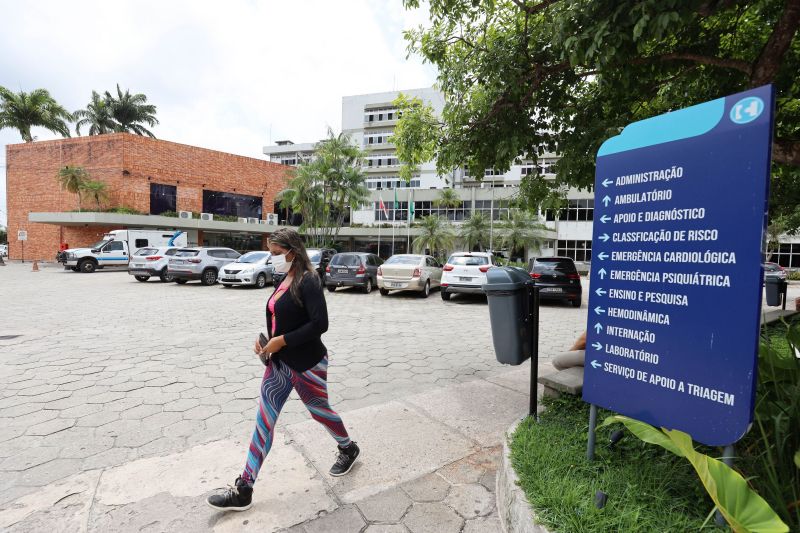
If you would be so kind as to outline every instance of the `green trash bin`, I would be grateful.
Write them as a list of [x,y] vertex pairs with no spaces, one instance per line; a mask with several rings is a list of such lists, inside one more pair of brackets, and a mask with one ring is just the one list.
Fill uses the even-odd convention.
[[533,287],[533,281],[526,270],[516,267],[496,267],[488,270],[485,283],[482,287],[487,296],[494,348],[498,362],[511,365],[519,365],[531,357],[533,350],[533,344],[538,341],[534,337],[533,319],[531,321],[531,291]]

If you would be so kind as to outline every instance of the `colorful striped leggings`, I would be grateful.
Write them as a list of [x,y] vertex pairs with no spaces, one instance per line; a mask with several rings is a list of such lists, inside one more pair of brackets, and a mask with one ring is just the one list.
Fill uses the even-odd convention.
[[260,391],[260,400],[255,429],[250,446],[242,478],[247,484],[252,486],[272,445],[275,425],[279,414],[293,387],[314,419],[324,425],[327,430],[340,446],[344,447],[350,444],[350,439],[339,415],[334,412],[329,405],[327,389],[327,378],[328,356],[326,355],[316,366],[307,371],[301,373],[294,370],[284,363],[276,361],[270,362],[265,371]]

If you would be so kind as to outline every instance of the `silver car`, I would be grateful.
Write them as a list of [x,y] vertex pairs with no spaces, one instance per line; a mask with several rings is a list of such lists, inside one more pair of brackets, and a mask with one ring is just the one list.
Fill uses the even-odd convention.
[[168,272],[177,284],[184,284],[190,280],[199,280],[204,285],[214,285],[217,281],[219,271],[233,260],[238,259],[241,254],[229,248],[217,247],[197,247],[195,248],[181,248],[168,262]]
[[168,264],[169,258],[175,255],[180,248],[174,247],[161,247],[157,248],[141,248],[131,257],[128,267],[128,273],[134,276],[137,281],[144,282],[148,281],[150,277],[159,277],[162,282],[169,282],[173,281],[168,272]]
[[258,288],[263,288],[272,283],[274,269],[271,263],[271,253],[267,251],[255,251],[245,253],[234,262],[224,266],[219,274],[218,282],[225,287],[229,287],[245,285],[254,286]]
[[398,254],[391,257],[377,269],[377,282],[381,295],[387,296],[390,290],[397,290],[418,291],[423,298],[427,298],[432,288],[440,287],[442,275],[442,265],[431,256],[415,254]]

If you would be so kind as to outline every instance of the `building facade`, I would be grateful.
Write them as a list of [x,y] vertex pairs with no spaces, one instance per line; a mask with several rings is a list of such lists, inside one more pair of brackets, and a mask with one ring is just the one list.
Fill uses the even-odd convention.
[[[401,93],[409,97],[416,97],[432,107],[436,114],[441,114],[444,106],[443,95],[431,87],[342,97],[342,129],[366,154],[364,167],[365,183],[370,192],[368,204],[352,209],[351,224],[371,228],[383,225],[408,226],[409,206],[413,202],[414,222],[429,214],[438,214],[457,225],[475,212],[481,212],[490,219],[492,225],[499,223],[509,212],[509,202],[518,193],[521,180],[528,175],[540,175],[545,179],[554,179],[554,165],[559,158],[554,154],[545,154],[535,162],[521,158],[505,173],[486,168],[482,176],[471,176],[463,169],[456,169],[446,175],[438,174],[434,160],[423,164],[409,182],[399,179],[400,166],[395,147],[390,140],[399,117],[394,101]],[[567,193],[567,207],[560,213],[540,213],[540,220],[550,230],[544,233],[544,244],[541,249],[528,250],[526,256],[556,254],[571,257],[579,262],[590,262],[594,196],[592,192],[572,190]],[[301,162],[300,153],[306,160],[313,157],[313,143],[296,144],[286,141],[273,146],[264,147],[264,152],[274,162],[297,164]],[[454,207],[438,207],[435,202],[443,188],[452,188],[461,200],[461,205]],[[380,254],[386,257],[388,238],[384,228]],[[402,250],[408,244],[401,231]],[[489,247],[496,249],[498,243],[492,242]],[[379,209],[382,201],[387,211]]]
[[[187,230],[191,244],[224,245],[240,249],[263,249],[265,236],[275,228],[260,223],[273,209],[275,196],[287,183],[287,167],[262,160],[124,133],[102,135],[11,145],[6,146],[9,250],[9,258],[24,259],[52,260],[61,246],[79,247],[95,242],[108,230],[138,227]],[[91,180],[106,183],[109,199],[103,207],[127,207],[132,213],[78,212],[78,196],[61,189],[57,179],[58,170],[68,165],[84,167]],[[98,211],[90,199],[83,198],[82,208]],[[18,241],[19,230],[27,232],[27,241]],[[200,219],[201,212],[213,215],[205,220]],[[185,218],[177,218],[182,210]]]

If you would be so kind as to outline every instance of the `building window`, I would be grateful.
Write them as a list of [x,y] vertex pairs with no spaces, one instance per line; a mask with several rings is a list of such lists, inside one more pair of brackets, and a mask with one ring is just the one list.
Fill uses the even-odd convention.
[[177,192],[177,187],[172,185],[159,184],[150,182],[150,215],[159,215],[165,212],[177,212],[176,200]]
[[262,197],[245,195],[226,192],[207,190],[203,190],[203,212],[212,214],[242,217],[249,217],[261,219],[262,211]]
[[587,262],[591,261],[591,240],[557,240],[557,256],[569,257],[576,261],[583,261]]
[[[560,210],[558,214],[558,219],[562,221],[592,221],[593,217],[594,199],[579,199],[575,200],[568,200],[568,206]],[[546,221],[554,221],[556,218],[555,213],[551,210],[546,210],[545,215]]]
[[777,253],[773,253],[769,259],[770,262],[774,262],[784,267],[791,268],[800,268],[800,243],[780,243]]

